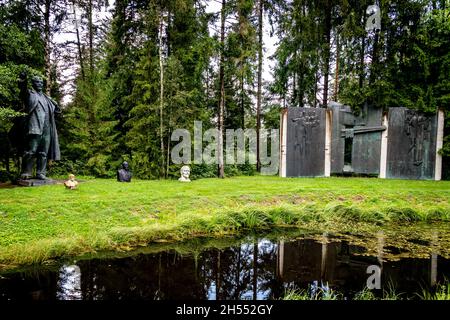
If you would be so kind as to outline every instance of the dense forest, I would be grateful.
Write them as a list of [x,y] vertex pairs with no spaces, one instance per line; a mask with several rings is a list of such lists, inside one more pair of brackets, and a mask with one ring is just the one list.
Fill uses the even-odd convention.
[[[46,81],[45,91],[62,105],[63,113],[57,120],[63,160],[50,165],[52,175],[65,175],[70,172],[99,177],[112,177],[122,161],[128,161],[135,176],[141,178],[169,178],[177,175],[180,166],[170,162],[171,134],[177,128],[193,129],[194,121],[203,121],[203,129],[217,127],[220,133],[229,128],[278,128],[280,109],[286,107],[303,107],[324,108],[331,100],[349,105],[357,112],[365,102],[382,107],[405,107],[433,113],[439,108],[445,109],[446,121],[444,147],[444,176],[449,179],[450,139],[450,0],[380,0],[375,2],[381,9],[381,30],[366,31],[367,9],[374,1],[363,0],[115,0],[0,0],[0,180],[11,179],[18,174],[20,158],[7,136],[15,120],[21,117],[18,82],[20,72],[43,76]],[[206,177],[256,173],[261,167],[257,165],[192,165],[195,177]],[[265,40],[271,37],[276,39],[274,54],[268,55]],[[273,66],[269,80],[263,72],[269,60]]]

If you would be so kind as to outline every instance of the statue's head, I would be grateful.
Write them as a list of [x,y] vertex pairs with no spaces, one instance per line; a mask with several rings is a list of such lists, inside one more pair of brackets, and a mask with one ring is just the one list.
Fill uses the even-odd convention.
[[43,80],[42,78],[38,76],[34,76],[31,81],[32,83],[33,88],[38,92],[41,92],[43,88]]
[[182,177],[188,179],[190,174],[190,167],[185,165],[181,167],[180,172]]
[[122,168],[126,170],[130,169],[129,168],[129,165],[127,161],[124,161],[122,164]]
[[73,180],[71,181],[75,180],[75,176],[73,174],[69,174],[69,180]]

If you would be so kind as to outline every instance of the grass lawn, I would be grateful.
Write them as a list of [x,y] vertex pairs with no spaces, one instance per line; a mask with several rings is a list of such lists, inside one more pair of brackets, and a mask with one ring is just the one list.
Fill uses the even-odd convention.
[[204,179],[186,183],[175,181],[154,181],[135,180],[131,183],[119,183],[114,180],[100,179],[89,180],[80,184],[78,190],[67,190],[61,185],[25,188],[0,189],[0,267],[39,262],[58,257],[113,249],[126,250],[156,241],[173,241],[204,235],[218,236],[252,230],[270,229],[276,226],[297,226],[318,231],[339,229],[346,232],[358,230],[372,231],[397,226],[414,230],[414,226],[421,223],[447,225],[450,220],[450,182],[390,180],[367,178],[338,178],[290,179],[275,177],[254,176],[220,179]]

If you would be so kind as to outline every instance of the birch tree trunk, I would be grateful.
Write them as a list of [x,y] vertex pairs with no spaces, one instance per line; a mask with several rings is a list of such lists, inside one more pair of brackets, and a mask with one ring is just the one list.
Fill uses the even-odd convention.
[[256,130],[257,156],[256,154],[257,160],[257,170],[259,173],[261,169],[260,152],[260,139],[261,117],[261,109],[262,87],[262,74],[263,52],[263,0],[259,0],[258,7],[258,60],[257,83],[257,99],[256,122],[257,120],[256,126]]
[[165,165],[164,142],[163,131],[164,133],[163,123],[163,119],[164,97],[164,80],[163,57],[163,34],[162,36],[163,28],[163,13],[162,8],[160,12],[159,31],[159,56],[160,78],[160,135],[160,143],[161,165],[161,177],[163,177],[165,170],[164,171]]
[[218,154],[218,178],[224,178],[224,170],[223,147],[223,128],[224,116],[225,100],[224,77],[224,56],[223,49],[224,51],[225,31],[225,10],[226,0],[222,0],[221,17],[221,26],[220,43],[221,45],[220,62],[219,78],[220,84],[220,94],[219,105],[218,128],[217,150]]
[[77,42],[78,55],[82,80],[85,81],[85,73],[83,60],[82,53],[80,36],[78,23],[75,5],[75,1],[73,1],[73,11],[75,28],[76,32]]

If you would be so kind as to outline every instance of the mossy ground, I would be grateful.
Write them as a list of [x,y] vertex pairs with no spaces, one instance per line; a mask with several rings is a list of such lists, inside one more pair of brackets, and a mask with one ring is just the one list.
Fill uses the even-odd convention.
[[26,188],[0,189],[0,265],[6,266],[39,262],[58,257],[107,250],[127,250],[156,241],[167,240],[180,240],[203,235],[219,236],[253,230],[271,229],[275,226],[297,226],[316,231],[327,230],[373,232],[399,226],[413,231],[419,223],[446,225],[450,218],[450,182],[389,180],[369,178],[335,178],[289,179],[274,177],[255,176],[221,179],[204,179],[186,183],[168,180],[154,181],[135,180],[131,183],[119,183],[113,180],[103,179],[88,180],[80,184],[78,190],[67,190],[61,185]]

